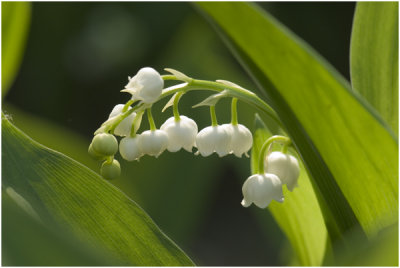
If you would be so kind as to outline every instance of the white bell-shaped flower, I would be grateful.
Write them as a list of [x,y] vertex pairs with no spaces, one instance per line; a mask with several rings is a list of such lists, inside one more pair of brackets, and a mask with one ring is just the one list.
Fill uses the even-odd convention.
[[231,136],[229,131],[224,127],[219,125],[215,126],[210,126],[203,129],[197,134],[196,139],[196,145],[198,149],[198,153],[205,157],[211,155],[214,151],[221,157],[222,157],[230,153],[230,148]]
[[263,174],[256,174],[251,176],[247,179],[243,185],[242,190],[244,198],[241,203],[243,207],[249,207],[253,203],[257,206],[261,208],[266,208],[273,199],[277,201],[282,203],[284,199],[282,189],[282,184],[280,180],[276,175],[268,173]]
[[[130,134],[132,125],[134,120],[136,116],[136,112],[135,114],[134,112],[120,122],[114,131],[114,134],[118,136],[129,136]],[[113,109],[109,116],[109,120],[121,114],[124,107],[124,104],[117,104]],[[133,107],[129,107],[128,110],[129,110]]]
[[120,140],[119,151],[121,155],[125,160],[129,161],[138,160],[143,154],[143,153],[139,145],[140,137],[140,135],[136,135],[135,137],[126,137]]
[[158,157],[168,146],[168,135],[165,131],[161,130],[147,130],[149,131],[144,131],[141,135],[140,133],[139,144],[140,148],[143,154],[149,154],[147,155]]
[[251,148],[253,144],[253,139],[252,134],[248,128],[243,125],[239,124],[235,125],[231,124],[225,124],[221,126],[225,128],[230,132],[231,138],[230,149],[230,153],[232,153],[236,155],[234,156],[241,157],[243,153],[245,156],[249,157],[247,153]]
[[167,149],[171,152],[176,152],[183,148],[189,152],[193,152],[192,151],[193,146],[195,146],[196,136],[198,132],[198,128],[195,121],[185,116],[180,116],[180,120],[176,121],[174,117],[167,119],[165,123],[159,128],[164,131],[168,134],[169,141]]
[[127,92],[132,94],[132,99],[136,99],[141,100],[145,103],[153,103],[158,100],[158,99],[161,94],[164,85],[164,81],[161,77],[159,73],[154,69],[149,67],[141,68],[136,75],[130,79],[124,90],[121,92]]
[[273,152],[268,155],[264,163],[265,169],[267,173],[271,173],[277,175],[282,182],[282,183],[287,185],[288,190],[293,191],[294,188],[297,187],[297,182],[300,172],[299,164],[296,158],[288,154],[285,154],[281,152]]

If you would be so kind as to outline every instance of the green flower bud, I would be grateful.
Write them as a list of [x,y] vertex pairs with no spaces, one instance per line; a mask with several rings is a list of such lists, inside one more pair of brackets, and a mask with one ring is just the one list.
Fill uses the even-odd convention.
[[94,160],[101,161],[106,159],[106,156],[100,154],[96,151],[93,148],[93,144],[91,143],[88,149],[88,152],[89,154]]
[[118,150],[118,144],[117,140],[113,135],[106,133],[100,133],[102,134],[98,134],[93,138],[92,143],[92,147],[94,151],[101,155],[110,156],[115,155]]
[[119,177],[121,172],[121,170],[120,165],[118,161],[114,159],[111,164],[110,162],[106,161],[102,164],[100,172],[103,178],[109,180],[115,179]]

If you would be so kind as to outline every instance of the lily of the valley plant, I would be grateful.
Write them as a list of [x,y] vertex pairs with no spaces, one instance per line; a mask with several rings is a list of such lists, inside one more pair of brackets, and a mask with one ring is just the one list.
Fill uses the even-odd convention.
[[[258,110],[267,114],[280,124],[272,108],[251,92],[231,82],[222,80],[210,81],[192,79],[182,73],[172,69],[166,69],[171,75],[160,75],[154,68],[146,67],[139,70],[137,74],[130,79],[128,83],[122,91],[131,94],[131,99],[124,104],[117,104],[111,112],[108,118],[96,132],[88,151],[92,157],[103,162],[100,171],[102,176],[106,179],[116,179],[121,173],[120,164],[114,157],[118,150],[123,159],[130,161],[139,160],[144,154],[157,157],[165,151],[176,152],[182,148],[191,153],[194,146],[198,149],[195,154],[206,157],[216,152],[220,158],[231,153],[238,157],[247,156],[253,144],[253,136],[249,129],[243,125],[238,123],[237,108],[237,101],[240,100],[248,103]],[[273,200],[284,202],[282,187],[284,183],[291,192],[296,187],[299,174],[299,165],[297,160],[294,156],[287,154],[287,148],[291,145],[291,141],[288,137],[280,136],[274,136],[266,140],[260,152],[258,173],[251,176],[244,182],[242,190],[244,198],[241,204],[246,208],[253,203],[260,208],[265,208]],[[209,106],[211,118],[211,125],[199,131],[195,120],[179,114],[178,104],[184,94],[193,90],[209,90],[217,93],[212,95],[193,107]],[[173,107],[173,115],[158,129],[155,124],[151,110],[154,103],[166,97],[173,95],[164,108]],[[218,125],[215,107],[219,100],[225,97],[232,97],[231,112],[231,123]],[[143,116],[146,111],[150,129],[138,134]],[[183,83],[164,89],[164,80],[182,81]],[[270,152],[274,142],[282,145],[282,151]],[[123,137],[119,143],[115,136]]]

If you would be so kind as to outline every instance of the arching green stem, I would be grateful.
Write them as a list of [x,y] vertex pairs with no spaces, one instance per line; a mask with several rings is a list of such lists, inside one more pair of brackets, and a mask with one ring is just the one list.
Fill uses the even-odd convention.
[[[228,96],[235,97],[249,104],[262,113],[267,115],[277,122],[280,127],[284,128],[279,118],[273,109],[266,103],[255,94],[248,90],[238,86],[230,85],[225,83],[202,80],[193,79],[189,82],[187,82],[164,89],[159,99],[161,99],[175,93],[180,91],[187,92],[193,90],[209,90],[219,92],[226,91],[228,92]],[[172,80],[181,81],[172,75],[162,75],[163,80]]]
[[130,105],[132,105],[134,103],[134,99],[133,101],[132,99],[128,101],[124,106],[122,110],[122,113],[127,111]]
[[178,104],[181,97],[184,93],[182,90],[181,92],[177,93],[177,94],[174,100],[173,107],[173,111],[174,117],[176,122],[180,121],[180,116],[178,108]]
[[[208,90],[216,92],[221,92],[225,90],[229,93],[228,97],[229,96],[240,99],[240,100],[249,104],[262,113],[272,118],[280,127],[284,129],[284,128],[279,118],[273,109],[266,103],[255,94],[252,92],[241,87],[227,84],[219,82],[215,82],[203,80],[192,79],[190,82],[185,82],[181,84],[170,87],[163,90],[159,100],[176,93],[181,91],[185,93],[189,91],[196,90]],[[117,120],[111,124],[106,126],[101,132],[112,132],[119,123],[133,112],[137,110],[145,109],[146,107],[144,103],[140,103],[118,116]],[[162,75],[163,80],[168,80],[181,81],[173,75]]]
[[150,130],[153,131],[157,130],[156,129],[156,128],[152,114],[151,110],[151,106],[150,108],[147,108],[147,113],[148,121],[150,126]]
[[[128,110],[124,111],[119,115],[114,118],[111,122],[107,122],[103,123],[101,127],[95,131],[95,134],[102,133],[110,133],[112,134],[115,129],[123,120],[134,112],[140,110],[138,111],[144,110],[147,106],[143,103],[139,103],[139,104],[135,106]],[[129,100],[125,105],[124,107],[129,107],[130,104],[129,104],[131,100]]]
[[231,109],[231,124],[234,125],[238,125],[237,110],[237,103],[238,99],[236,98],[232,98]]
[[215,110],[215,106],[210,106],[210,113],[212,124],[212,126],[217,126],[218,124]]
[[261,148],[259,155],[258,164],[259,164],[258,168],[258,172],[259,174],[263,174],[265,173],[264,168],[264,161],[266,157],[268,150],[267,150],[271,144],[275,142],[279,142],[281,143],[285,146],[286,144],[290,144],[291,141],[290,138],[283,136],[275,135],[266,140]]
[[291,140],[290,139],[287,143],[283,144],[282,151],[282,153],[287,154],[288,148],[291,144]]

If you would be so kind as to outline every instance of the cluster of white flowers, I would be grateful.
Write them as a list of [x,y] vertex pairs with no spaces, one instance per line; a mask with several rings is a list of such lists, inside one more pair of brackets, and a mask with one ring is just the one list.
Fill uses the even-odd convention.
[[210,126],[205,128],[198,133],[196,141],[199,152],[203,156],[208,156],[214,152],[215,152],[221,157],[222,157],[228,154],[233,154],[238,157],[240,157],[244,154],[248,157],[247,152],[251,149],[253,142],[253,138],[251,133],[249,129],[244,126],[240,124],[231,124],[226,124],[214,126]]
[[284,200],[282,188],[282,184],[286,184],[289,191],[293,191],[294,187],[296,187],[300,171],[297,159],[291,155],[280,152],[273,152],[264,159],[265,173],[252,175],[246,180],[242,188],[243,195],[244,197],[241,204],[245,207],[249,207],[252,203],[261,208],[267,207],[272,200],[275,200],[282,203]]
[[[253,140],[251,132],[244,126],[240,124],[227,124],[207,127],[198,132],[198,127],[194,120],[182,115],[174,116],[165,121],[159,129],[152,128],[139,134],[136,133],[140,125],[142,113],[136,112],[132,112],[120,122],[119,121],[112,134],[123,137],[119,144],[119,151],[122,158],[128,161],[139,160],[143,155],[148,155],[157,157],[165,151],[176,152],[183,148],[190,153],[195,146],[198,150],[197,154],[204,156],[208,156],[215,152],[221,157],[229,154],[233,154],[240,158],[244,154],[248,156],[247,152],[251,149]],[[130,78],[128,83],[122,91],[132,94],[132,102],[139,101],[149,106],[158,100],[162,92],[164,84],[163,80],[158,72],[151,68],[148,67],[140,69],[134,77]],[[89,153],[96,158],[100,160],[106,160],[103,165],[105,171],[107,167],[115,166],[116,161],[112,156],[118,151],[118,143],[116,139],[113,135],[106,133],[100,133],[95,136],[89,149]],[[117,104],[111,112],[108,119],[103,125],[109,123],[114,123],[120,115],[133,108],[122,104]],[[107,151],[100,147],[105,147],[110,146],[112,139],[112,151]],[[109,173],[106,178],[112,177]],[[149,117],[149,121],[154,120]],[[119,175],[118,171],[114,174]]]
[[[198,126],[194,120],[179,114],[177,106],[179,99],[184,92],[177,92],[166,107],[174,105],[174,116],[166,120],[158,130],[155,126],[151,112],[151,105],[158,101],[163,92],[164,80],[157,71],[152,68],[147,67],[139,70],[137,74],[130,79],[128,83],[122,91],[130,93],[133,97],[125,104],[117,104],[112,110],[108,118],[96,132],[88,151],[96,159],[103,162],[101,169],[102,176],[106,179],[112,179],[118,177],[121,171],[119,162],[113,157],[118,151],[124,160],[131,161],[138,160],[145,155],[157,157],[165,151],[176,152],[183,149],[191,153],[194,147],[199,150],[195,153],[205,157],[215,153],[221,157],[232,154],[238,157],[247,156],[253,144],[253,136],[247,127],[237,123],[236,98],[232,98],[232,123],[218,125],[215,113],[216,98],[212,96],[205,101],[211,100],[210,109],[212,121],[212,125],[198,131]],[[244,197],[242,204],[246,208],[253,203],[259,207],[264,208],[274,199],[279,202],[283,202],[282,184],[286,184],[291,192],[297,185],[297,179],[299,175],[299,168],[297,160],[292,156],[279,152],[274,152],[262,158],[265,162],[261,173],[250,176],[245,182],[242,189]],[[143,114],[147,110],[150,129],[138,134]],[[173,69],[176,75],[187,81],[191,79]],[[239,87],[232,83],[220,80],[226,85]],[[119,144],[115,136],[121,136]],[[135,107],[130,107],[134,102],[138,102]],[[224,95],[219,93],[218,98]]]

